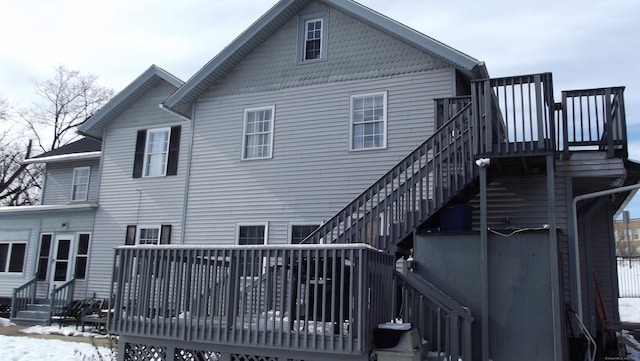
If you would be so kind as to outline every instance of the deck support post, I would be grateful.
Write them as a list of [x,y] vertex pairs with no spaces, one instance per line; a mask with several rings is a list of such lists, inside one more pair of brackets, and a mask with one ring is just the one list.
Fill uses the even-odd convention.
[[560,277],[559,273],[558,254],[557,225],[555,207],[556,198],[555,195],[555,186],[554,155],[547,155],[546,159],[547,179],[547,203],[549,219],[548,218],[549,238],[550,278],[551,288],[551,307],[553,328],[554,360],[563,360],[561,328],[562,330],[562,319],[560,287],[559,281]]
[[480,159],[475,162],[479,166],[480,198],[480,260],[481,304],[481,338],[482,360],[489,361],[489,303],[488,260],[488,225],[487,202],[487,170],[490,160]]

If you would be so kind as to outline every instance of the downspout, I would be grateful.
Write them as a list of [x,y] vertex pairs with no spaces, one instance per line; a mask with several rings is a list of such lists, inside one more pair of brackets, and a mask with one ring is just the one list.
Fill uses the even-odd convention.
[[170,107],[164,105],[164,103],[160,103],[159,108],[168,112],[190,123],[190,132],[189,147],[187,157],[187,163],[185,169],[183,199],[181,219],[181,227],[179,243],[184,245],[185,241],[185,234],[187,206],[189,183],[191,166],[194,132],[195,107],[195,103],[192,103],[191,114],[191,118],[188,117]]
[[192,159],[193,151],[194,138],[195,128],[195,112],[196,106],[193,102],[191,112],[190,131],[189,148],[187,158],[187,162],[185,172],[182,213],[180,243],[185,244],[186,227],[187,209],[188,196],[190,180],[190,175]]
[[574,253],[575,261],[575,273],[578,277],[576,284],[576,297],[577,301],[576,303],[577,313],[580,319],[583,320],[582,299],[582,292],[580,279],[580,262],[577,219],[577,203],[582,200],[600,197],[617,193],[621,193],[633,190],[640,189],[640,184],[631,185],[607,190],[584,194],[575,197],[572,206],[572,213],[571,224],[573,231],[573,247],[572,252]]

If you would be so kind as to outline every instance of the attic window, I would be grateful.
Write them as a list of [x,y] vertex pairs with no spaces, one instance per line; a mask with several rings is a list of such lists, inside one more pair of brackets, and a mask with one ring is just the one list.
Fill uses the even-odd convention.
[[327,11],[300,16],[299,25],[298,64],[320,61],[323,61],[327,59]]

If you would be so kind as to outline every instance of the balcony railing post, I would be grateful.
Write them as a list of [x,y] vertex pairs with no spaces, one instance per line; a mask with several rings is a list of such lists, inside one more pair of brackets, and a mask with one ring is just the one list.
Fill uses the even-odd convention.
[[608,88],[604,90],[603,99],[604,97],[604,123],[604,131],[606,135],[607,152],[607,156],[611,159],[614,155],[614,140],[615,128],[617,124],[615,124],[615,119],[613,118],[611,98],[611,89]]
[[622,157],[628,157],[628,137],[626,123],[626,113],[623,94],[625,89],[621,87],[616,89],[617,107],[617,111],[616,109],[618,119],[617,123],[621,133],[621,138],[623,146],[623,152]]

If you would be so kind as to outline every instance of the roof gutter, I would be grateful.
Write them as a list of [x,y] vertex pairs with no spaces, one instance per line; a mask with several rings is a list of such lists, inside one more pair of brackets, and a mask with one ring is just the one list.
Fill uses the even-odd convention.
[[101,151],[96,151],[92,152],[88,152],[67,154],[57,155],[45,157],[25,159],[22,163],[23,164],[48,163],[51,163],[67,161],[83,160],[94,159],[98,159],[101,155]]

